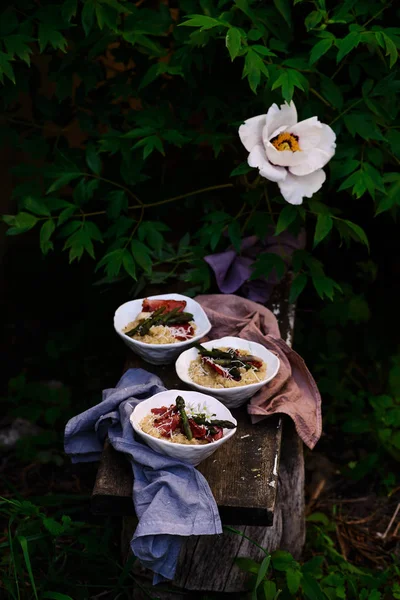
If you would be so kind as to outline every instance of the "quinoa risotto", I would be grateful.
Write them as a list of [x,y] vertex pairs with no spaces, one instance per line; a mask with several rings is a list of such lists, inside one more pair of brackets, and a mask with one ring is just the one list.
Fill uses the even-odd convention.
[[[199,355],[196,359],[191,361],[189,369],[189,375],[193,381],[199,385],[210,388],[232,388],[261,382],[266,379],[267,369],[266,363],[257,357],[253,357],[250,353],[243,349],[218,348],[208,352],[201,346],[196,346],[199,350]],[[230,362],[224,355],[230,355]]]
[[175,403],[168,406],[163,406],[156,408],[152,408],[149,414],[144,417],[139,424],[143,432],[156,438],[173,443],[188,445],[200,445],[212,443],[220,439],[224,436],[224,429],[229,429],[236,428],[235,424],[226,420],[220,420],[214,419],[215,415],[210,414],[206,407],[202,409],[194,410],[191,406],[187,407],[183,396],[177,396]]
[[131,338],[148,344],[171,344],[189,340],[195,335],[196,327],[192,314],[184,311],[186,305],[186,301],[169,300],[165,299],[161,300],[153,300],[145,299],[142,304],[142,311],[136,316],[135,320],[127,324],[122,331]]

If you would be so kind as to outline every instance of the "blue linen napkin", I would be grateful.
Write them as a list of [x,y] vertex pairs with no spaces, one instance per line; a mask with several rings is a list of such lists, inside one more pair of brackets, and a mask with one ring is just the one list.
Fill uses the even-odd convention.
[[122,377],[115,388],[104,390],[102,402],[71,419],[66,425],[64,441],[65,452],[70,456],[73,463],[99,461],[107,435],[114,449],[126,454],[131,463],[134,477],[133,488],[133,501],[139,522],[131,542],[132,551],[142,564],[154,572],[153,585],[168,579],[173,579],[175,572],[183,536],[221,534],[222,530],[218,509],[206,479],[191,465],[158,453],[136,439],[129,419],[136,405],[143,400],[165,390],[159,378],[143,369],[129,369]]

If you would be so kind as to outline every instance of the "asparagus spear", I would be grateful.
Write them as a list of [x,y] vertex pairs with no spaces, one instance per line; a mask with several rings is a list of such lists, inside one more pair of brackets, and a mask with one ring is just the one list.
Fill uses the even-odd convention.
[[231,349],[228,351],[224,351],[214,348],[212,350],[208,350],[199,344],[194,345],[198,350],[202,356],[215,359],[230,360],[238,357],[233,349]]
[[178,313],[168,318],[168,324],[182,324],[187,323],[194,320],[194,318],[193,314],[186,312],[176,312]]
[[165,307],[161,307],[153,313],[151,317],[143,320],[134,328],[124,333],[131,337],[136,334],[143,336],[147,334],[152,326],[156,324],[162,314],[165,310]]
[[238,355],[234,349],[230,349],[227,351],[223,351],[213,348],[212,350],[208,350],[199,344],[195,345],[202,357],[212,358],[215,363],[225,368],[236,367],[244,367],[247,371],[253,364],[257,369],[263,362],[257,357],[250,355]]
[[238,427],[234,423],[226,420],[208,420],[203,416],[198,415],[200,416],[194,416],[192,417],[195,422],[200,425],[204,425],[208,427],[216,426],[229,429],[232,429]]
[[176,399],[176,407],[181,417],[182,427],[184,433],[189,441],[192,440],[193,436],[188,419],[185,408],[185,402],[182,396],[178,396]]
[[166,313],[165,311],[165,307],[160,307],[148,318],[141,321],[136,327],[129,331],[124,333],[129,336],[132,336],[136,334],[143,336],[147,334],[152,326],[158,325],[177,324],[186,323],[192,321],[194,317],[191,313],[183,312],[179,312],[179,308],[174,308],[173,310]]

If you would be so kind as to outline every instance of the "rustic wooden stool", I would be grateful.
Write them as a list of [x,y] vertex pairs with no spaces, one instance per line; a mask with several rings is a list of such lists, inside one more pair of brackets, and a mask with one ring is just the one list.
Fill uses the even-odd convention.
[[[290,551],[297,559],[302,551],[305,535],[304,500],[304,464],[302,443],[288,418],[281,416],[272,417],[252,426],[244,406],[232,411],[238,422],[237,435],[198,467],[208,481],[219,508],[222,523],[242,532],[245,537],[227,532],[218,536],[193,536],[184,539],[174,583],[181,590],[179,596],[156,592],[157,597],[166,599],[183,598],[182,590],[203,590],[219,592],[239,593],[245,589],[247,575],[235,565],[236,557],[250,557],[260,562],[265,554],[246,538],[249,538],[268,551],[282,549]],[[131,467],[122,453],[118,453],[106,442],[92,496],[92,510],[95,514],[122,516],[122,551],[125,560],[129,553],[129,544],[137,524],[132,499],[133,477]],[[282,338],[290,345],[292,341],[295,312],[294,306],[287,304],[289,281],[285,280],[275,291],[268,305],[278,319]],[[160,377],[168,389],[188,389],[178,378],[172,365],[157,367],[146,363],[131,353],[124,369],[139,367],[146,368]],[[146,577],[151,574],[135,563],[134,569],[137,575]],[[192,591],[187,597],[196,598]]]

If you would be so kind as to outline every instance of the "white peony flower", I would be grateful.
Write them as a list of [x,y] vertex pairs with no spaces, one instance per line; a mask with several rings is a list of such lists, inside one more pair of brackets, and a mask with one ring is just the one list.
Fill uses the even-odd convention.
[[327,125],[320,122],[317,117],[312,117],[298,123],[296,108],[292,100],[289,106],[286,102],[279,108],[275,103],[270,107],[266,115],[261,115],[248,119],[239,127],[239,135],[242,142],[249,153],[248,160],[248,166],[258,168],[261,176],[271,181],[277,182],[281,192],[286,201],[292,204],[301,204],[304,196],[309,198],[320,189],[326,178],[325,172],[321,169],[334,156],[336,146],[335,142],[336,136],[332,129]]

